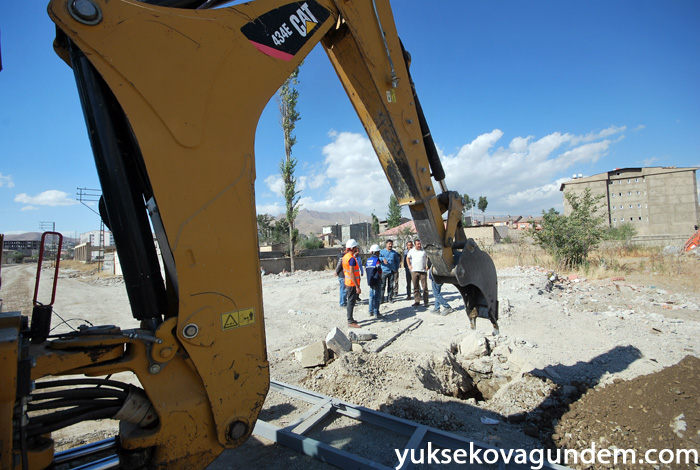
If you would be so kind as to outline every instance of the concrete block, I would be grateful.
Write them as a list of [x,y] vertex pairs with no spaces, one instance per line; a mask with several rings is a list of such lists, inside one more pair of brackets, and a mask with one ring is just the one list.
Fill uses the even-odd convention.
[[301,349],[297,356],[300,361],[302,366],[306,368],[319,366],[323,366],[327,363],[328,357],[328,350],[325,342],[319,341],[320,342],[313,343]]
[[365,352],[363,346],[359,344],[355,343],[353,343],[352,346],[352,352],[359,353]]
[[347,352],[352,351],[352,344],[350,340],[343,332],[336,327],[328,333],[325,341],[328,348],[332,350],[336,355],[336,356],[340,356]]

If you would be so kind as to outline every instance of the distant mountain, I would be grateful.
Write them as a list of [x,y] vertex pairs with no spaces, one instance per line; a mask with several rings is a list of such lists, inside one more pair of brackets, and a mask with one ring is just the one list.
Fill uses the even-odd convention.
[[7,241],[39,241],[41,238],[43,232],[24,232],[26,233],[14,234],[6,234],[4,240]]
[[[371,223],[372,219],[371,216],[354,211],[336,212],[323,212],[301,209],[299,212],[295,222],[295,226],[299,231],[300,234],[308,235],[309,233],[320,234],[322,227],[330,225],[338,224],[342,225],[346,224],[364,222],[366,221]],[[284,217],[282,213],[275,218],[280,219]]]
[[[4,238],[4,242],[17,241],[40,241],[43,234],[43,232],[26,232],[24,233],[6,234]],[[65,245],[70,244],[75,245],[80,240],[63,235],[63,244]]]

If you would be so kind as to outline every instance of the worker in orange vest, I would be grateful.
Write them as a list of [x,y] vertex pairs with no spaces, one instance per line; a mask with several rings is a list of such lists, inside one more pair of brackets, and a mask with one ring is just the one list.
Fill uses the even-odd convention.
[[359,251],[359,246],[355,239],[349,239],[346,244],[346,252],[342,259],[342,262],[346,292],[347,306],[347,316],[348,326],[354,328],[358,328],[361,326],[354,320],[353,313],[354,307],[361,291],[360,283],[361,279],[359,265],[355,256]]

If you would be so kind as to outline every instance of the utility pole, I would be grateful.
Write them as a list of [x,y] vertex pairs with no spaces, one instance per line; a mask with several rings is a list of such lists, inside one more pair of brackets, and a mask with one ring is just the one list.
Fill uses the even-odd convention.
[[[94,213],[100,217],[100,226],[98,240],[98,272],[101,272],[103,264],[104,254],[104,232],[105,230],[104,223],[100,214],[87,204],[88,202],[99,203],[102,193],[100,189],[77,188],[77,200]],[[90,255],[91,259],[92,255]]]

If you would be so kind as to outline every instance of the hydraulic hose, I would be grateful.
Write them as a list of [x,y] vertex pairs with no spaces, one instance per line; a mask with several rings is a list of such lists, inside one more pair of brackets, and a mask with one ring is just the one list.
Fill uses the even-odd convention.
[[30,419],[30,424],[27,428],[27,435],[31,437],[52,432],[72,425],[82,421],[111,418],[113,416],[119,411],[120,407],[118,406],[95,410],[91,410],[76,416],[66,419],[63,421],[47,426],[43,424],[33,424]]
[[91,399],[58,399],[49,401],[41,403],[27,403],[27,411],[34,411],[54,409],[71,407],[72,406],[85,406],[97,404],[100,406],[122,406],[123,401],[116,399],[97,399],[99,400]]
[[36,389],[43,389],[48,388],[81,385],[88,385],[109,386],[121,389],[128,392],[129,385],[125,383],[113,380],[90,378],[80,378],[78,379],[65,379],[50,381],[38,382],[34,385]]

